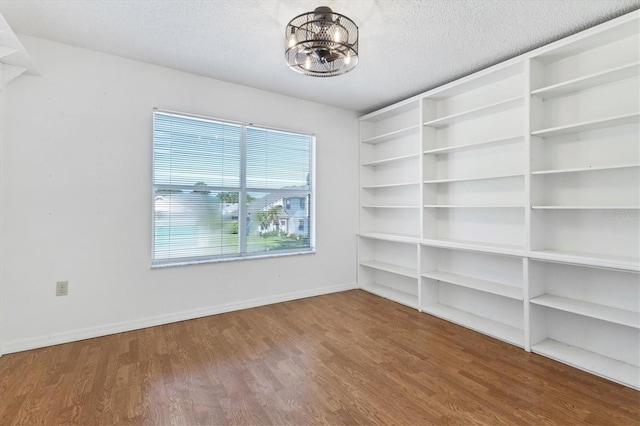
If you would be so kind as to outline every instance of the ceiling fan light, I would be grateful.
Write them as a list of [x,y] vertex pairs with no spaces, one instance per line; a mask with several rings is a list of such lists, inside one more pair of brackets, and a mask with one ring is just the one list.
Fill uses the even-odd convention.
[[310,76],[326,77],[341,75],[354,69],[358,61],[358,28],[352,20],[343,15],[335,13],[328,7],[318,7],[314,11],[299,15],[291,20],[288,24],[285,31],[285,59],[289,67],[295,71]]

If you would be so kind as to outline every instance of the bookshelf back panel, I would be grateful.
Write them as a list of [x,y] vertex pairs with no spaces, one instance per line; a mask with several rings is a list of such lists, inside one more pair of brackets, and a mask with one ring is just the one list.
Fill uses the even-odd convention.
[[423,247],[423,255],[431,258],[435,260],[435,264],[428,264],[428,261],[423,262],[428,267],[423,267],[423,271],[438,270],[494,282],[518,288],[522,288],[523,282],[523,274],[522,259],[515,257],[488,254],[484,253],[428,247]]
[[631,257],[637,259],[640,255],[640,220],[637,209],[633,210],[622,210],[605,209],[601,210],[576,210],[532,211],[532,250],[542,250],[546,249],[576,252],[595,255]]
[[424,185],[424,200],[425,204],[450,205],[472,205],[476,206],[499,205],[525,205],[524,176],[516,177],[493,179],[489,183],[487,180],[473,181],[464,181]]
[[523,329],[524,320],[523,307],[523,301],[507,299],[491,294],[471,289],[436,281],[431,279],[424,279],[423,284],[427,286],[438,286],[438,303],[448,306],[485,318],[521,329]]
[[369,144],[365,143],[361,144],[361,154],[360,162],[364,163],[396,157],[414,154],[419,154],[419,143],[418,145],[419,135],[417,130],[414,134],[410,134],[379,143],[373,144]]
[[516,107],[508,110],[465,120],[435,129],[435,138],[430,138],[434,140],[425,141],[424,145],[427,149],[453,146],[480,141],[510,137],[516,135],[521,135],[523,132],[522,125],[524,117],[524,109],[521,107]]
[[[640,108],[640,96],[629,96],[628,93],[640,93],[640,78],[637,77],[572,93],[564,96],[548,99],[542,103],[541,111],[532,111],[542,115],[541,125],[543,129],[568,125],[638,112]],[[538,127],[532,130],[540,130]]]
[[424,222],[425,238],[432,239],[448,239],[481,243],[524,246],[524,212],[520,209],[494,209],[472,208],[456,209],[424,208]]
[[602,170],[581,173],[538,175],[532,177],[532,205],[569,206],[640,206],[640,167],[622,169]]
[[388,288],[399,291],[406,294],[417,296],[418,294],[418,286],[417,279],[403,276],[392,273],[363,266],[360,266],[359,271],[359,280],[362,285],[373,284],[382,285]]
[[386,164],[376,167],[361,167],[361,186],[378,185],[395,184],[399,183],[416,182],[416,183],[420,181],[419,171],[416,160],[413,167],[405,162],[397,162]]
[[602,305],[634,312],[640,312],[640,273],[628,272],[538,261],[532,261],[530,265],[531,277],[531,296],[533,297],[543,294],[549,294]]
[[415,244],[410,244],[388,241],[365,238],[359,238],[359,257],[360,261],[369,261],[374,260],[403,267],[415,269],[417,275],[417,249]]
[[436,101],[436,117],[425,117],[425,121],[437,118],[461,113],[495,103],[521,95],[524,83],[523,74],[521,73],[509,77],[464,93],[459,94]]
[[403,129],[414,126],[419,123],[419,110],[416,103],[415,108],[407,110],[395,115],[387,114],[380,117],[386,117],[375,122],[375,119],[363,121],[360,122],[361,140],[365,140]]
[[532,138],[532,151],[531,156],[532,170],[552,170],[577,168],[610,166],[635,163],[640,165],[640,145],[639,140],[640,124],[636,123],[574,134],[563,135],[551,138]]
[[361,208],[361,231],[364,233],[378,233],[396,235],[412,236],[419,237],[419,208],[411,209],[373,209]]
[[484,148],[466,151],[456,152],[438,156],[436,176],[429,176],[433,170],[427,171],[427,179],[431,178],[436,179],[469,178],[524,173],[526,161],[525,159],[524,144],[509,144],[501,146],[489,146]]
[[380,205],[387,206],[418,206],[419,194],[419,184],[402,186],[378,188],[369,188],[361,190],[361,204],[364,206]]
[[533,86],[533,90],[593,74],[631,63],[640,59],[640,39],[636,34],[619,40],[574,54],[549,62],[543,57],[532,60],[542,64],[538,86]]
[[542,310],[547,322],[547,338],[578,347],[597,354],[622,361],[636,366],[640,366],[640,329],[622,326],[604,321],[540,306],[532,306],[532,310]]

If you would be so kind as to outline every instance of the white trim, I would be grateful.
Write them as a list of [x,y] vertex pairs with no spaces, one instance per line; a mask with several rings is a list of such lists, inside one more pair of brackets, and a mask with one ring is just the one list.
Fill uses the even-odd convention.
[[278,303],[350,290],[358,288],[356,282],[345,284],[288,293],[236,302],[227,303],[218,305],[147,318],[110,324],[102,326],[89,327],[47,335],[9,341],[3,344],[4,354],[12,353],[87,339],[167,324],[187,320]]

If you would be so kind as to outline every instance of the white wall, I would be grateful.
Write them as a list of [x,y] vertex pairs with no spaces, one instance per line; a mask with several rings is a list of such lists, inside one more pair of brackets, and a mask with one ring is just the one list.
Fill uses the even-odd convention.
[[3,173],[2,171],[3,157],[2,153],[3,147],[3,136],[2,115],[1,113],[4,109],[4,95],[3,88],[4,90],[3,77],[3,67],[0,63],[0,358],[4,352],[3,345],[3,326],[2,328],[3,320],[3,294],[2,271],[4,270],[3,266],[2,247],[3,238],[2,237],[3,196],[2,187],[3,189],[2,180]]
[[[2,168],[3,217],[1,255],[3,259],[2,346],[5,353],[265,303],[355,287],[355,234],[357,230],[357,119],[353,112],[35,38],[20,38],[41,72],[41,77],[21,76],[5,88],[2,118],[4,126]],[[317,254],[155,269],[150,269],[151,235],[151,168],[153,107],[254,123],[317,134]],[[55,297],[55,281],[69,280],[69,296]]]

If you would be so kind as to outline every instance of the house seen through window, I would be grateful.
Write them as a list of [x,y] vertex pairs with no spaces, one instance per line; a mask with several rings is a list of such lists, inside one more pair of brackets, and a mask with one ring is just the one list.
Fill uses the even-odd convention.
[[155,111],[153,137],[153,265],[160,265],[281,254],[291,254],[313,251],[313,193],[312,170],[313,136],[161,111]]

